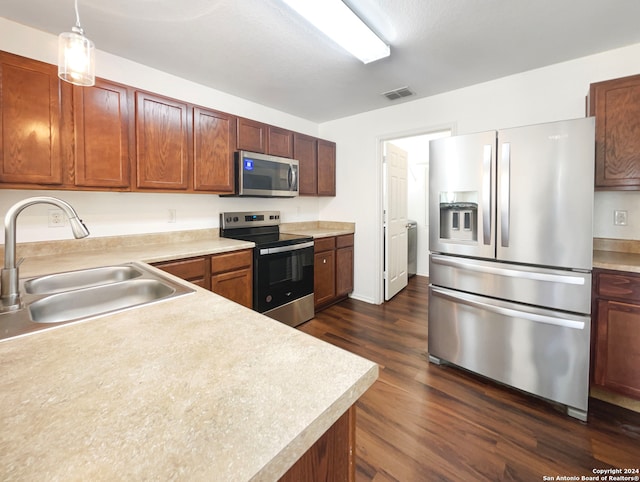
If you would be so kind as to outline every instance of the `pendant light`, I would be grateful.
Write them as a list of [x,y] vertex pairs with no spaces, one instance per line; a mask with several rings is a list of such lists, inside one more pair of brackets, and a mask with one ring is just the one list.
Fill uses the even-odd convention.
[[80,23],[80,19],[78,9],[78,0],[75,1],[76,24],[72,27],[71,32],[64,32],[59,35],[58,44],[58,77],[63,80],[79,86],[93,86],[95,83],[95,74],[94,43],[86,37]]

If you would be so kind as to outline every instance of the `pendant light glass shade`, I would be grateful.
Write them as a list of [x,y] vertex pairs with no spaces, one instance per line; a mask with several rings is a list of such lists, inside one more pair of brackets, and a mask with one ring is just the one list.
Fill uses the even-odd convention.
[[77,21],[71,32],[64,32],[59,35],[58,46],[58,77],[63,80],[79,86],[93,86],[95,83],[95,62],[94,43],[85,36],[80,24],[76,0],[75,4]]

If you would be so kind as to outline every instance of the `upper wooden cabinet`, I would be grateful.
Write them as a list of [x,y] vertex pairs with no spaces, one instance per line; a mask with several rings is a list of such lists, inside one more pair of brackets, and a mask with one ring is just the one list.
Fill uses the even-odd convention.
[[318,164],[317,175],[317,194],[320,196],[336,196],[336,145],[334,142],[318,139],[317,148],[317,160]]
[[73,87],[73,128],[75,168],[75,185],[91,187],[129,188],[132,141],[133,136],[130,119],[130,92],[127,87],[97,78],[94,87]]
[[236,143],[236,118],[231,115],[197,107],[193,107],[193,167],[194,189],[198,191],[206,191],[222,193],[232,193],[234,189],[234,166],[233,162]]
[[334,143],[259,122],[191,104],[98,78],[94,87],[76,87],[57,78],[57,66],[0,51],[0,182],[2,188],[42,189],[193,192],[227,194],[234,193],[234,154],[237,149],[298,159],[300,163],[299,184],[301,195],[335,196],[336,147]]
[[166,190],[186,190],[189,186],[189,172],[188,123],[187,104],[175,100],[139,91],[136,95],[136,187]]
[[293,140],[293,157],[299,161],[299,195],[317,195],[317,138],[302,134],[294,133]]
[[596,175],[595,184],[596,188],[615,190],[640,190],[640,75],[627,77],[591,84],[589,94],[589,114],[596,116]]
[[267,154],[289,158],[293,158],[293,132],[288,130],[273,126],[268,126],[267,149]]
[[62,183],[63,179],[60,143],[60,121],[61,111],[60,90],[56,66],[40,62],[4,52],[0,53],[0,181],[4,183],[53,185]]
[[263,153],[267,153],[267,125],[259,122],[244,118],[238,118],[237,125],[237,150],[246,150],[252,152]]

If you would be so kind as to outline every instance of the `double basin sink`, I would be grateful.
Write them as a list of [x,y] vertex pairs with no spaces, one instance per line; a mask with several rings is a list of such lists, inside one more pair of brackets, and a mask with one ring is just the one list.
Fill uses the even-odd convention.
[[24,280],[21,284],[21,290],[24,306],[21,310],[0,314],[0,341],[57,326],[77,322],[184,295],[196,291],[156,272],[142,264],[133,262],[119,265],[94,268],[47,275]]

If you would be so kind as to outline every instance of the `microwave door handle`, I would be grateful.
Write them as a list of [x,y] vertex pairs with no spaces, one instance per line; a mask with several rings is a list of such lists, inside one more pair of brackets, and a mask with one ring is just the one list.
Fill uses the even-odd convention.
[[482,203],[483,229],[483,241],[485,245],[491,244],[491,170],[492,150],[492,146],[489,144],[484,146],[483,157]]
[[293,190],[293,186],[295,186],[297,180],[296,178],[296,174],[292,164],[290,164],[289,167],[288,179],[289,185],[289,191]]
[[510,221],[510,143],[504,143],[502,146],[501,173],[500,187],[501,191],[501,206],[500,210],[501,214],[501,247],[509,247]]

